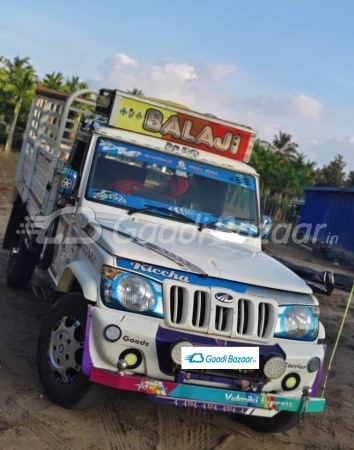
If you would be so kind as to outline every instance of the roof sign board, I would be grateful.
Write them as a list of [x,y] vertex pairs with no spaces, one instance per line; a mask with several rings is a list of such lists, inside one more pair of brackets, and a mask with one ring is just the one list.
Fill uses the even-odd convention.
[[236,160],[248,162],[256,136],[255,131],[241,126],[187,110],[145,99],[139,99],[121,95],[118,91],[109,121],[109,125],[116,128],[154,137],[175,143],[187,146]]

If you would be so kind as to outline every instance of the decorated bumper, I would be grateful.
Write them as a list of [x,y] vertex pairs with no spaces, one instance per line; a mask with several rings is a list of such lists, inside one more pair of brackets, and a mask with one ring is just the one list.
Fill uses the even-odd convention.
[[[266,358],[270,355],[283,358],[286,362],[287,367],[283,377],[275,380],[268,380],[260,370],[247,371],[229,370],[184,370],[172,365],[170,350],[173,343],[183,338],[191,341],[197,347],[253,347],[248,344],[183,333],[161,327],[161,321],[136,315],[89,306],[84,353],[83,370],[93,382],[119,389],[141,392],[149,395],[152,401],[160,403],[271,417],[281,411],[308,413],[320,412],[324,410],[326,400],[314,398],[321,378],[322,365],[314,372],[308,371],[308,361],[315,359],[323,361],[325,350],[324,346],[312,344],[299,345],[286,343],[279,345],[259,345],[260,358]],[[284,380],[294,380],[296,377],[299,383],[292,389],[284,389]],[[122,370],[116,370],[122,360],[128,362]]]
[[260,394],[230,390],[175,383],[135,376],[122,375],[118,373],[95,368],[92,368],[90,376],[90,381],[114,388],[144,393],[150,395],[154,401],[162,403],[192,407],[203,407],[207,409],[221,410],[240,413],[249,414],[255,409],[275,411],[285,411],[303,413],[310,413],[323,412],[325,405],[325,399],[311,398],[307,395],[304,395],[300,398],[295,398],[262,393]]

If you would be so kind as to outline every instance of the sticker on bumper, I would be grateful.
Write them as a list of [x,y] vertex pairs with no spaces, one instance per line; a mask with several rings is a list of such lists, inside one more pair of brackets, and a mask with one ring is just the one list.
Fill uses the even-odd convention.
[[[299,412],[302,407],[302,402],[301,398],[294,398],[268,394],[265,393],[261,394],[220,389],[176,383],[131,376],[122,376],[115,373],[100,369],[93,368],[90,377],[90,381],[119,389],[139,392],[143,392],[147,394],[161,396],[175,400],[203,402],[213,404],[231,405],[236,407],[264,409],[282,411]],[[305,413],[323,412],[325,405],[325,399],[312,398],[307,402]]]

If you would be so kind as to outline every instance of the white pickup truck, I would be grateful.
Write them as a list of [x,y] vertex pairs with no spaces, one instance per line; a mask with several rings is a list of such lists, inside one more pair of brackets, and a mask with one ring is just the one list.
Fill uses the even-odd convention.
[[[39,376],[48,397],[54,402],[65,407],[89,404],[97,399],[96,392],[100,385],[145,393],[155,402],[229,412],[259,432],[280,432],[294,427],[305,414],[324,411],[325,400],[316,396],[323,368],[325,332],[320,320],[319,304],[308,284],[284,266],[261,251],[263,221],[260,215],[258,175],[248,163],[256,135],[250,128],[219,119],[209,114],[201,114],[167,101],[135,96],[116,90],[80,91],[70,97],[38,87],[29,117],[16,175],[13,208],[2,247],[11,250],[7,276],[8,285],[15,289],[27,288],[36,267],[48,271],[57,299],[44,321],[39,335],[37,359]],[[240,347],[259,348],[259,368],[251,370],[182,368],[181,354],[184,347],[222,347],[235,354]],[[326,275],[325,284],[331,290],[331,277]]]

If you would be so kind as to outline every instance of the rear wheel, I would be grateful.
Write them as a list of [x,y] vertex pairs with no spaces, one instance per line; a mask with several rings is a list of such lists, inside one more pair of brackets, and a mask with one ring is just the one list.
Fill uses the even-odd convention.
[[108,395],[107,389],[91,383],[88,378],[82,371],[82,365],[87,314],[87,302],[81,293],[69,293],[61,297],[48,313],[41,328],[37,348],[37,367],[39,376],[45,392],[52,402],[66,408],[70,407],[85,408],[103,401]]
[[269,418],[259,416],[239,415],[238,418],[239,421],[258,433],[282,433],[294,428],[298,425],[299,418],[298,414],[286,411],[281,411],[274,416],[275,417]]
[[38,257],[38,253],[36,253],[28,248],[27,248],[24,237],[21,237],[18,243],[12,248],[8,263],[7,276],[7,283],[11,288],[24,289],[27,287],[33,275]]

